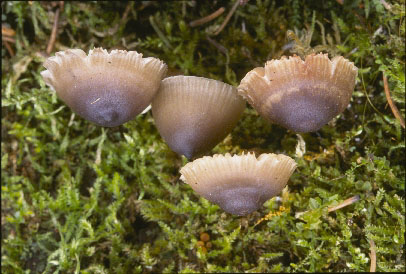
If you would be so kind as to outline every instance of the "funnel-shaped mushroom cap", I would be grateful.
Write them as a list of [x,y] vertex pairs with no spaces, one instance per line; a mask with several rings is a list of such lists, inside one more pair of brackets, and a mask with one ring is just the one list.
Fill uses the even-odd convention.
[[158,89],[162,79],[166,73],[167,67],[163,62],[155,58],[142,58],[142,54],[132,51],[114,50],[109,53],[100,47],[89,51],[88,57],[81,49],[71,49],[56,53],[56,56],[48,58],[43,65],[48,69],[40,73],[45,81],[70,108],[79,115],[88,120],[102,126],[111,127],[120,125],[132,119],[149,105]]
[[295,132],[311,132],[319,129],[337,115],[344,111],[349,103],[354,88],[357,70],[353,63],[340,56],[334,58],[330,61],[327,54],[311,54],[303,62],[299,56],[283,57],[279,60],[272,60],[267,62],[264,68],[256,68],[249,72],[242,80],[238,89],[239,93],[258,111],[260,115],[272,122],[279,124]]
[[231,156],[230,154],[222,155],[217,154],[212,157],[206,156],[185,165],[180,171],[182,180],[193,188],[197,193],[213,203],[217,204],[226,212],[242,216],[250,213],[260,208],[264,202],[280,193],[287,183],[296,166],[295,161],[290,157],[280,154],[261,154],[257,160],[254,154],[238,155]]
[[245,101],[237,94],[237,90],[232,86],[219,81],[200,77],[188,76],[174,76],[163,80],[159,90],[152,103],[152,112],[157,127],[161,135],[172,150],[189,158],[205,152],[211,149],[219,142],[227,136],[231,131],[238,121],[245,107]]

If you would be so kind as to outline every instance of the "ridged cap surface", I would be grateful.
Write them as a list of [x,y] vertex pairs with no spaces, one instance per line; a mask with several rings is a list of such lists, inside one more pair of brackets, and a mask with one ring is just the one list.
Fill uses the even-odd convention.
[[84,118],[101,126],[111,127],[120,125],[132,119],[149,105],[167,71],[167,66],[160,60],[156,58],[142,58],[142,54],[132,51],[114,50],[109,53],[105,49],[97,48],[89,51],[89,55],[79,49],[71,49],[59,52],[53,57],[48,58],[44,63],[45,70],[41,74],[45,81],[72,110]]
[[249,72],[242,80],[237,91],[258,111],[260,115],[274,123],[279,124],[295,132],[311,132],[319,129],[337,115],[344,111],[350,100],[354,89],[357,70],[353,63],[340,56],[329,59],[327,54],[309,54],[304,61],[299,56],[283,57],[279,60],[272,60],[267,62],[264,68],[256,68]]
[[280,193],[285,186],[296,167],[295,161],[290,157],[280,154],[261,154],[257,159],[254,154],[237,155],[231,156],[230,154],[222,155],[217,154],[212,157],[206,156],[189,163],[184,166],[180,171],[182,180],[191,186],[193,190],[208,200],[218,205],[226,212],[241,216],[246,215],[260,208],[264,202]]
[[157,127],[162,137],[173,151],[190,158],[210,150],[230,133],[238,121],[245,107],[245,102],[237,93],[236,88],[220,81],[200,77],[188,76],[175,76],[164,79],[157,94],[154,98],[152,104],[152,113]]

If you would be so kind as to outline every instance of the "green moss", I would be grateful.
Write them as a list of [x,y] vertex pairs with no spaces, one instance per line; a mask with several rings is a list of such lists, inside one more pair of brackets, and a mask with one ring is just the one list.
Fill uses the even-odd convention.
[[[405,1],[344,1],[343,6],[336,1],[264,1],[256,0],[239,6],[229,22],[219,35],[214,36],[212,31],[220,26],[233,3],[188,1],[123,3],[117,2],[64,2],[54,52],[74,47],[87,51],[95,46],[124,48],[160,58],[168,64],[170,73],[209,77],[237,85],[248,71],[272,58],[321,50],[334,55],[342,55],[354,62],[360,71],[350,106],[346,111],[316,133],[297,135],[278,126],[269,124],[249,106],[232,133],[208,154],[246,151],[283,153],[295,158],[298,166],[281,198],[268,201],[259,211],[241,218],[224,213],[219,207],[200,197],[179,180],[178,170],[188,161],[170,150],[160,137],[149,112],[117,128],[100,128],[75,115],[46,86],[40,75],[57,5],[46,2],[2,2],[2,24],[16,31],[15,42],[10,44],[16,56],[11,56],[3,43],[2,52],[2,268],[5,273],[40,272],[126,273],[159,272],[223,272],[370,271],[370,241],[376,244],[377,271],[405,271],[404,237],[405,233],[405,133],[388,106],[383,87],[382,72],[388,77],[391,95],[404,118],[405,111]],[[209,14],[223,6],[227,9],[223,15],[204,25],[192,28],[188,23]],[[361,198],[356,203],[332,212],[327,210],[356,194]],[[196,245],[202,232],[209,233],[211,246],[204,249]],[[303,154],[296,154],[297,143]],[[390,3],[390,11],[381,3]],[[256,224],[270,212],[267,218]]]

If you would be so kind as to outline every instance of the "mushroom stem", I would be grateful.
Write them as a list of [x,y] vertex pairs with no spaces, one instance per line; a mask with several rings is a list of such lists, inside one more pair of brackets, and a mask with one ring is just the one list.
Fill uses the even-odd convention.
[[390,95],[390,91],[388,83],[387,78],[383,72],[383,78],[385,94],[390,107],[395,117],[400,123],[403,128],[405,128],[405,121],[403,117],[401,115],[398,109],[394,103]]

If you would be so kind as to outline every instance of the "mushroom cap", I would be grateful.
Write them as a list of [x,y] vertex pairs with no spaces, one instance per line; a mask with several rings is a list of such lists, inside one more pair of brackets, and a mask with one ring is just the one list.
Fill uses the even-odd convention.
[[188,76],[175,76],[164,79],[157,94],[154,98],[152,104],[152,113],[157,127],[160,134],[172,150],[179,154],[185,155],[189,159],[199,154],[210,150],[230,133],[238,121],[245,107],[245,102],[237,93],[236,88],[220,81],[200,77]]
[[264,68],[260,67],[252,70],[243,78],[238,88],[238,92],[258,111],[260,115],[274,123],[279,124],[295,132],[309,132],[316,131],[326,124],[333,118],[345,110],[350,101],[354,87],[357,74],[357,66],[340,56],[329,59],[327,54],[309,54],[304,61],[299,56],[283,57],[279,60],[272,60],[267,62]]
[[225,156],[217,154],[212,157],[207,156],[198,159],[185,165],[180,171],[182,175],[181,180],[190,185],[194,191],[208,200],[218,205],[226,212],[241,216],[246,215],[260,208],[264,202],[278,194],[285,186],[296,167],[295,161],[290,157],[280,154],[261,154],[257,159],[254,154],[237,155],[231,156],[228,152]]
[[41,74],[45,81],[72,110],[84,118],[101,126],[111,127],[120,125],[132,119],[149,105],[158,89],[162,79],[166,73],[167,67],[162,61],[156,58],[142,58],[142,54],[135,51],[113,50],[109,53],[105,49],[97,48],[89,51],[89,55],[79,49],[71,49],[55,53],[54,57],[48,58],[44,63],[45,70]]

